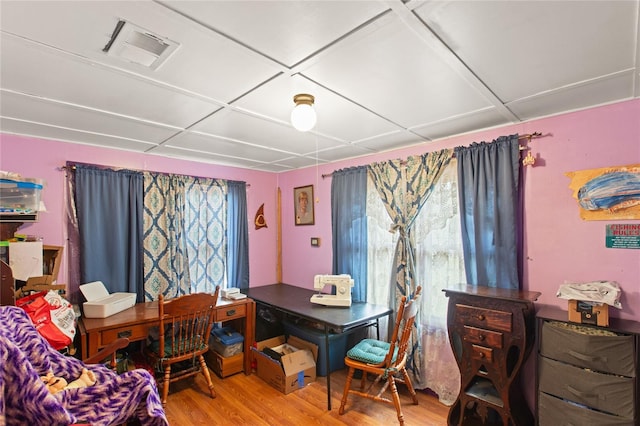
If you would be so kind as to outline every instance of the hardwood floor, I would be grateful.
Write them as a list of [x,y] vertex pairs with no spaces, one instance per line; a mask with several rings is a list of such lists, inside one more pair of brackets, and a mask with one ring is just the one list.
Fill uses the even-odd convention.
[[[286,395],[273,388],[255,374],[247,376],[242,373],[222,379],[211,372],[217,394],[216,399],[211,399],[202,375],[172,384],[167,404],[165,408],[169,423],[173,426],[202,425],[322,425],[356,425],[361,426],[398,424],[394,406],[350,395],[343,415],[338,414],[347,369],[331,373],[332,411],[327,410],[326,377],[318,377],[316,381],[303,388]],[[422,391],[418,391],[419,405],[413,405],[404,385],[399,385],[405,425],[445,426],[449,408],[439,402],[437,398]]]

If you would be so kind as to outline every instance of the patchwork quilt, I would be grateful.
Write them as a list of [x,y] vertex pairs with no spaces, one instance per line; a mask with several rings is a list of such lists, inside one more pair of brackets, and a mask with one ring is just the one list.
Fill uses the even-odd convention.
[[[155,381],[148,371],[140,369],[118,374],[102,365],[86,365],[78,359],[64,355],[52,348],[38,332],[25,312],[20,308],[12,306],[0,306],[0,425],[69,425],[79,423],[101,426],[121,424],[137,418],[142,426],[169,426],[158,393]],[[89,387],[69,389],[54,394],[50,393],[40,377],[46,375],[48,371],[71,382],[80,376],[83,368],[91,369],[97,378],[96,384]]]

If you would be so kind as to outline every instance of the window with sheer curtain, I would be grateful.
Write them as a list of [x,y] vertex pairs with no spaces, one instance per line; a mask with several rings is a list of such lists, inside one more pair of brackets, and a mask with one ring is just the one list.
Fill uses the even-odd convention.
[[[413,384],[418,389],[428,388],[437,393],[441,402],[450,406],[455,400],[459,387],[459,371],[449,344],[446,325],[447,301],[442,289],[466,281],[460,227],[457,186],[457,164],[454,158],[446,167],[434,187],[430,197],[417,216],[413,230],[416,253],[416,282],[423,287],[421,311],[421,323],[417,325],[422,340],[423,364],[419,370],[421,375]],[[398,235],[390,232],[391,220],[370,178],[367,185],[368,261],[367,302],[388,305],[391,277],[390,272]]]

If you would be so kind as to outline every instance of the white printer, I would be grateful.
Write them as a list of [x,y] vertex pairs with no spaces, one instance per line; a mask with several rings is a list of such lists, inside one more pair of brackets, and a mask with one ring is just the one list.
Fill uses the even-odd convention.
[[136,302],[136,293],[117,292],[110,295],[104,284],[100,281],[96,281],[81,285],[79,287],[87,302],[83,303],[83,310],[85,318],[105,318],[134,306]]

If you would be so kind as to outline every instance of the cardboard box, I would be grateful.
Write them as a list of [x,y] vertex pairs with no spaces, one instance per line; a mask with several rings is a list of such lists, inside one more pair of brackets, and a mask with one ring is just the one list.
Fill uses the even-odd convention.
[[117,292],[110,295],[107,289],[101,281],[92,282],[78,286],[87,300],[83,305],[83,313],[86,318],[105,318],[120,312],[134,306],[136,302],[136,293]]
[[568,303],[569,321],[577,323],[595,325],[607,327],[609,325],[608,304],[603,304],[595,306],[588,303],[576,300],[569,300]]
[[244,369],[244,353],[239,353],[229,357],[225,357],[218,353],[210,349],[205,355],[207,366],[219,376],[219,377],[224,378],[243,371]]
[[[316,380],[316,364],[318,347],[314,344],[291,335],[288,340],[283,335],[256,343],[257,347],[253,349],[256,362],[256,374],[270,385],[286,394],[303,387]],[[261,351],[265,348],[270,348],[277,352],[283,349],[285,344],[296,349],[295,351],[283,351],[279,360],[275,360]]]

